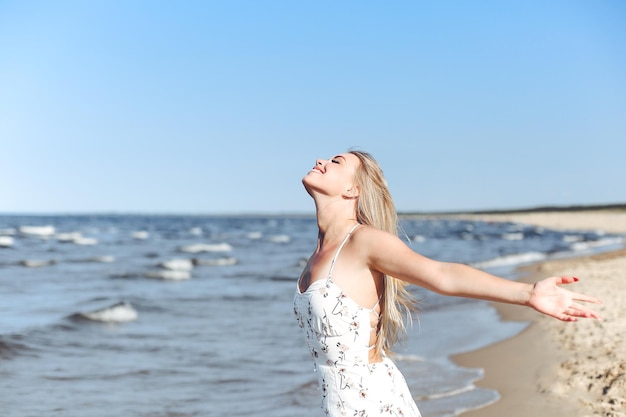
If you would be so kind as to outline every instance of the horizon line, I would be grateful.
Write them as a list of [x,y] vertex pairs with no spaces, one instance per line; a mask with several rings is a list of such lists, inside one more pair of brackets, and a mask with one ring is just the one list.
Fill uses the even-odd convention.
[[[260,211],[256,212],[186,212],[162,211],[164,212],[130,211],[109,210],[111,211],[44,211],[38,212],[0,211],[0,216],[215,216],[219,217],[232,216],[250,217],[255,216],[315,216],[315,211],[307,212],[303,211],[283,212]],[[564,211],[607,210],[626,210],[626,202],[620,203],[599,204],[547,205],[507,208],[474,209],[454,210],[430,210],[426,211],[414,210],[401,210],[397,211],[398,216],[415,215],[439,215],[472,214],[490,214],[523,213],[553,211],[553,212]]]

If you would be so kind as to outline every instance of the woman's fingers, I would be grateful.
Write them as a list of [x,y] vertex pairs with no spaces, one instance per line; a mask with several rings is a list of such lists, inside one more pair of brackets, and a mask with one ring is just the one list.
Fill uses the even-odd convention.
[[568,284],[573,283],[579,281],[579,279],[577,277],[573,276],[556,276],[558,277],[553,277],[555,280],[557,285],[562,284]]
[[572,293],[572,299],[578,301],[588,302],[596,304],[602,304],[601,300],[594,297],[588,296],[584,294],[576,293]]
[[[593,303],[596,304],[602,304],[602,301],[600,299],[583,294],[569,291],[571,296],[573,300]],[[557,285],[562,284],[568,284],[573,283],[579,281],[578,277],[572,276],[560,276],[558,277],[554,277]]]
[[566,310],[566,314],[574,317],[589,318],[594,318],[602,320],[601,316],[593,310],[578,304],[574,304]]

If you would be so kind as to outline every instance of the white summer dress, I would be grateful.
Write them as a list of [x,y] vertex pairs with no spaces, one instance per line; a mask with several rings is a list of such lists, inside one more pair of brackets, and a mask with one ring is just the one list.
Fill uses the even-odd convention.
[[303,329],[308,346],[314,360],[322,398],[321,407],[326,417],[337,417],[341,416],[372,417],[387,416],[420,417],[420,413],[410,393],[404,378],[391,359],[384,354],[381,362],[369,363],[368,354],[373,347],[369,346],[370,332],[375,330],[370,327],[370,314],[376,314],[375,310],[363,307],[348,297],[343,292],[332,280],[332,272],[340,251],[358,224],[347,235],[333,257],[327,279],[314,281],[303,293],[299,288],[299,281],[294,300],[294,312],[299,326]]

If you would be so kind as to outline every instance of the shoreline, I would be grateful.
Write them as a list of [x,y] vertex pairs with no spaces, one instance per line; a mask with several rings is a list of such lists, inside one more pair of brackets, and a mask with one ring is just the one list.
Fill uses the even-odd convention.
[[[591,416],[626,417],[626,324],[622,319],[626,313],[626,291],[622,288],[626,281],[626,248],[592,255],[546,261],[519,268],[522,275],[518,280],[522,282],[534,282],[552,275],[574,275],[580,278],[580,282],[567,286],[570,290],[591,295],[603,300],[603,306],[591,305],[605,318],[602,322],[584,319],[574,323],[565,323],[542,315],[526,307],[497,303],[492,303],[502,320],[528,322],[528,327],[515,336],[477,350],[452,356],[452,360],[463,367],[484,369],[484,375],[475,385],[499,391],[500,400],[480,408],[463,412],[462,417],[525,417],[529,415],[545,417],[557,416],[584,417]],[[481,215],[462,215],[449,217],[486,221],[522,223],[562,230],[603,230],[610,233],[626,233],[626,213],[594,212],[536,213]]]

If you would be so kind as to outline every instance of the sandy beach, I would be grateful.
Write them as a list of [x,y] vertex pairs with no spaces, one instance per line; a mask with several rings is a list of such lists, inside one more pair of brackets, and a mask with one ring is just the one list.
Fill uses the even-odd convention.
[[[529,326],[520,334],[512,338],[476,351],[456,356],[454,360],[462,366],[485,369],[485,375],[476,385],[496,389],[502,398],[490,406],[464,413],[463,417],[554,417],[558,416],[579,417],[595,416],[626,417],[626,303],[626,249],[578,258],[554,260],[524,268],[522,281],[533,282],[552,275],[575,275],[580,281],[569,286],[571,290],[588,294],[603,300],[603,305],[593,307],[603,316],[604,321],[583,320],[573,323],[565,323],[543,316],[525,307],[495,304],[503,319],[530,322]],[[555,229],[590,230],[602,230],[613,233],[626,233],[626,211],[582,211],[578,212],[553,212],[462,216],[487,221],[509,221],[536,225]]]

